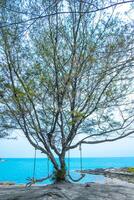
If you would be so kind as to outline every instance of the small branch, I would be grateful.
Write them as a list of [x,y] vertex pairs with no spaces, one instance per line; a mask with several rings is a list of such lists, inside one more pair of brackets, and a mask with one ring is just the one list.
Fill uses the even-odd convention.
[[1,22],[1,24],[0,28],[8,27],[11,26],[19,24],[24,24],[28,22],[44,18],[57,15],[58,13],[58,15],[67,14],[72,14],[70,13],[75,14],[85,14],[92,13],[108,9],[112,7],[114,7],[120,5],[129,3],[133,3],[134,1],[132,0],[128,1],[124,1],[126,2],[122,1],[124,2],[115,3],[111,5],[105,7],[94,9],[96,10],[86,11],[87,12],[79,11],[81,12],[77,11],[73,12],[73,11],[71,12],[67,11],[61,12],[57,12],[53,13],[40,16],[31,18],[27,20],[23,21],[14,22],[7,24],[5,23],[7,22]]
[[76,144],[67,148],[67,150],[76,148],[77,147],[81,144],[97,144],[107,142],[112,142],[117,140],[122,139],[128,136],[133,134],[134,132],[134,131],[132,131],[126,134],[122,134],[118,137],[111,139],[106,139],[95,141],[85,141],[85,139],[89,138],[87,137],[80,141]]

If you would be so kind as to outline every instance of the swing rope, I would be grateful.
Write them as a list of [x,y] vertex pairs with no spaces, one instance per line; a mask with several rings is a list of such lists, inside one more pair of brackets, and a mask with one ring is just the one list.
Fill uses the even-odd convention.
[[[28,182],[29,181],[26,185],[26,187],[31,187],[32,184],[36,184],[35,183],[44,181],[52,177],[52,173],[50,176],[50,164],[49,157],[47,157],[47,166],[48,176],[44,178],[40,179],[36,179],[35,177],[36,173],[36,166],[37,154],[37,150],[35,147],[34,155],[33,170],[33,174],[32,178],[27,178]],[[83,165],[82,160],[82,149],[81,145],[79,145],[80,157],[80,176],[81,174],[80,178],[76,179],[72,178],[72,176],[70,174],[70,150],[68,150],[68,171],[67,175],[71,181],[72,180],[74,182],[79,182],[83,177],[84,179],[85,174],[82,174]]]
[[70,166],[70,150],[68,150],[68,174],[69,176]]
[[33,180],[35,180],[36,167],[36,159],[37,155],[36,152],[37,154],[36,149],[35,147],[34,157],[34,161],[33,170]]
[[76,179],[72,178],[72,176],[70,174],[70,152],[68,149],[68,175],[66,176],[70,177],[68,178],[74,182],[78,182],[85,177],[85,174],[82,174],[83,165],[82,167],[83,163],[82,162],[82,149],[80,144],[79,148],[80,154],[80,178]]
[[80,157],[80,165],[81,173],[83,168],[82,155],[82,151],[81,144],[79,145]]
[[47,164],[48,176],[50,176],[50,166],[49,157],[47,157]]
[[35,148],[34,156],[33,169],[33,174],[32,178],[27,177],[29,178],[25,179],[29,181],[26,185],[26,187],[30,187],[34,184],[38,182],[41,182],[46,180],[52,177],[52,173],[50,176],[50,166],[49,157],[47,157],[47,169],[48,175],[45,177],[40,179],[36,179],[35,177],[36,173],[36,165],[37,155],[37,151],[36,150],[38,149]]

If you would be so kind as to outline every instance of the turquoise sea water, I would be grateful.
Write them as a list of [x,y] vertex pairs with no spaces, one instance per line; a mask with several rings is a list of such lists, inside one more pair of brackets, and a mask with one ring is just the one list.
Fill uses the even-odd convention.
[[[34,160],[31,158],[15,158],[11,159],[7,158],[6,157],[5,162],[0,162],[0,182],[3,181],[7,181],[14,182],[18,184],[25,183],[27,182],[26,178],[28,177],[32,177],[33,175],[33,164]],[[122,167],[129,167],[134,166],[134,157],[116,157],[114,158],[83,158],[83,169],[108,168],[111,167],[117,168]],[[45,176],[47,176],[48,172],[47,165],[47,159],[45,158],[37,158],[36,163],[36,170],[35,177],[37,178],[41,178]],[[70,172],[73,178],[78,178],[79,174],[75,172],[75,170],[80,169],[80,163],[79,158],[70,158]],[[80,181],[82,182],[80,183],[91,182],[101,182],[105,181],[103,176],[93,175],[88,175]],[[50,162],[50,173],[53,171],[53,167]],[[51,182],[50,180],[43,182],[47,184]]]

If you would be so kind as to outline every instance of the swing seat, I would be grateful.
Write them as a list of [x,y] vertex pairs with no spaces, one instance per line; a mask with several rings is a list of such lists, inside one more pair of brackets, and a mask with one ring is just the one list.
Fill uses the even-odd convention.
[[84,178],[85,176],[86,175],[82,173],[82,148],[80,143],[79,147],[80,155],[80,170],[81,168],[80,173],[80,177],[75,179],[75,178],[72,177],[69,172],[70,170],[69,171],[70,167],[70,153],[68,150],[68,175],[66,176],[70,177],[68,178],[74,182],[78,182]]
[[84,178],[85,176],[85,174],[80,174],[81,176],[77,179],[75,179],[69,174],[66,176],[70,177],[68,178],[74,182],[78,182]]
[[46,180],[51,178],[52,177],[52,173],[50,176],[49,171],[49,157],[47,162],[48,172],[48,176],[45,177],[40,179],[35,179],[36,164],[36,149],[35,147],[34,160],[33,173],[33,177],[31,177],[33,178],[29,177],[26,179],[28,182],[26,185],[26,187],[30,187],[34,184],[39,183],[37,182],[42,182]]
[[36,183],[36,179],[28,177],[26,180],[29,181],[26,185],[26,187],[30,187],[34,184]]
[[45,181],[46,180],[51,178],[52,177],[52,173],[51,175],[49,175],[46,177],[39,179],[29,178],[25,179],[29,181],[26,185],[26,187],[30,187],[34,184]]

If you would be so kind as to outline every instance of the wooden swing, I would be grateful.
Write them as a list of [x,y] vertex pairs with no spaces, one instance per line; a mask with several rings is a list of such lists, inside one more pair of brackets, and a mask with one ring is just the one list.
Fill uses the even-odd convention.
[[29,181],[26,185],[26,187],[31,187],[32,184],[33,186],[33,184],[41,182],[46,180],[52,177],[52,173],[50,176],[50,162],[48,157],[47,160],[47,174],[49,174],[45,177],[40,179],[36,179],[35,177],[36,173],[36,164],[37,154],[36,149],[35,147],[34,157],[33,170],[33,174],[32,178],[29,177],[25,180]]
[[[36,164],[37,154],[36,149],[35,147],[34,157],[33,170],[33,174],[32,178],[28,177],[26,180],[29,182],[26,185],[26,187],[31,187],[33,184],[41,182],[46,180],[52,177],[53,175],[54,174],[50,174],[50,162],[48,157],[47,160],[47,171],[48,169],[47,174],[49,174],[45,177],[40,179],[36,179],[35,177],[36,173]],[[81,145],[79,145],[80,157],[80,178],[76,179],[73,178],[70,174],[70,151],[68,151],[68,170],[67,177],[74,182],[78,182],[85,177],[85,174],[82,173],[82,167],[83,169],[82,162],[82,150]]]
[[82,159],[82,151],[81,144],[79,145],[80,157],[80,177],[76,179],[73,178],[70,174],[70,152],[68,149],[68,174],[67,175],[71,181],[75,182],[79,182],[81,180],[85,177],[85,174],[82,173],[83,166]]

